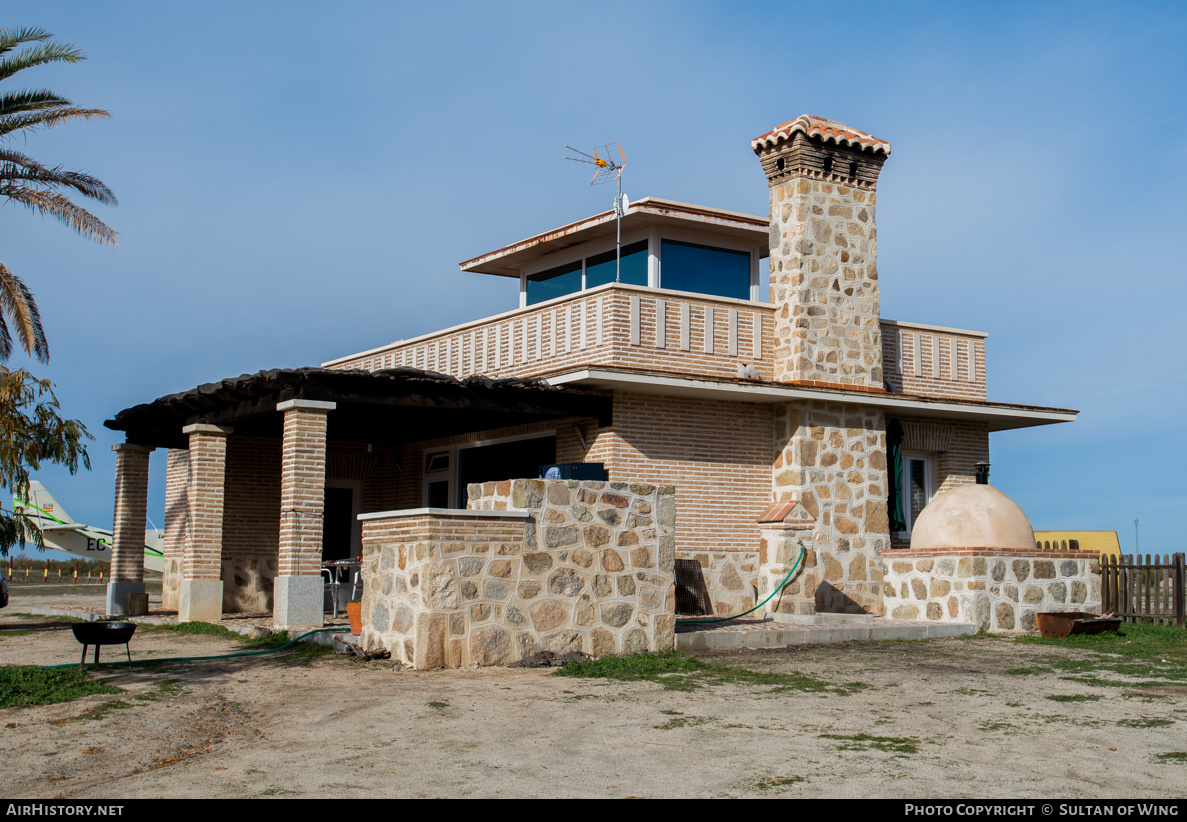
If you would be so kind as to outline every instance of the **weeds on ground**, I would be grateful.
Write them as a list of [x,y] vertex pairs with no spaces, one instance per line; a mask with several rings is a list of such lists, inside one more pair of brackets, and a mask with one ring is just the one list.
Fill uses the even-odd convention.
[[60,703],[95,694],[113,694],[123,692],[120,688],[95,681],[88,672],[76,668],[44,669],[32,666],[0,667],[0,708],[19,707]]
[[852,735],[820,734],[819,738],[838,741],[844,743],[839,746],[842,750],[877,750],[894,753],[905,754],[913,754],[918,752],[919,740],[908,737],[901,738],[873,736],[863,733]]
[[[1053,646],[1090,652],[1092,656],[1086,659],[1051,657],[1037,661],[1035,672],[1048,672],[1039,667],[1063,674],[1063,679],[1097,687],[1162,687],[1187,683],[1187,630],[1162,625],[1123,623],[1117,632],[1106,632],[1098,634],[1074,634],[1061,640],[1032,636],[1016,637],[1015,642],[1044,646]],[[1014,669],[1009,673],[1020,673],[1025,669]],[[1119,678],[1107,678],[1101,675],[1112,675]]]
[[1123,727],[1140,728],[1150,728],[1165,727],[1174,724],[1175,720],[1166,718],[1142,717],[1135,719],[1127,719],[1119,720],[1116,724]]
[[36,632],[32,630],[12,629],[14,630],[4,629],[0,629],[0,640],[8,638],[31,635]]
[[713,686],[733,683],[767,688],[770,693],[800,691],[845,696],[869,687],[866,683],[854,682],[839,685],[798,673],[786,674],[752,671],[747,669],[705,662],[693,656],[674,651],[660,653],[643,653],[620,657],[605,657],[595,660],[570,662],[553,673],[554,677],[601,678],[623,681],[645,681],[656,682],[671,690],[690,691],[705,686]]
[[749,784],[752,789],[763,792],[777,790],[789,787],[795,784],[806,782],[806,777],[799,775],[793,775],[788,777],[776,778],[761,780],[757,780]]
[[661,730],[671,730],[683,727],[693,727],[705,724],[716,719],[718,717],[691,716],[687,716],[678,711],[665,710],[660,713],[672,716],[669,720],[661,724],[652,727]]
[[1172,763],[1187,764],[1187,752],[1178,751],[1176,752],[1169,752],[1156,754],[1154,760],[1161,763]]
[[1046,699],[1057,702],[1066,703],[1079,702],[1096,701],[1103,698],[1099,695],[1071,694],[1056,694],[1052,695],[1047,695]]
[[79,618],[61,615],[45,615],[22,613],[8,613],[3,616],[22,619],[44,621],[44,622],[69,624],[83,622]]

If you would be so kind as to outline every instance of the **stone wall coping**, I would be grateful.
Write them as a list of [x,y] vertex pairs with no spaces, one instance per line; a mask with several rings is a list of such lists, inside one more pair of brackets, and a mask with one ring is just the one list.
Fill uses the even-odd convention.
[[335,410],[337,406],[336,402],[311,400],[305,399],[291,399],[277,403],[276,408],[277,411],[285,411],[293,409],[310,410],[319,410],[328,411]]
[[182,428],[182,433],[188,435],[196,433],[202,434],[229,435],[233,432],[233,428],[226,426],[219,426],[199,423],[187,425]]
[[1044,551],[988,548],[961,548],[959,549],[933,549],[917,551],[894,549],[883,552],[882,559],[901,559],[928,558],[940,556],[975,556],[998,557],[1073,559],[1099,559],[1098,552],[1063,550],[1042,550]]
[[399,509],[387,511],[359,514],[357,519],[363,522],[387,519],[407,519],[423,517],[485,519],[525,519],[531,516],[530,512],[523,510],[487,510],[465,509],[423,508],[414,509]]
[[150,452],[156,449],[154,446],[141,445],[132,443],[119,443],[111,446],[111,450],[114,452],[126,451],[133,452]]

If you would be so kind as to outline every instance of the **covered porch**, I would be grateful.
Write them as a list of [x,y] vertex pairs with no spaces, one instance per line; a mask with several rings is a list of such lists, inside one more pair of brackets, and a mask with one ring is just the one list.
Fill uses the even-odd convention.
[[[270,613],[276,630],[323,625],[324,562],[357,558],[363,553],[360,514],[427,507],[464,508],[464,490],[437,498],[426,473],[425,444],[472,440],[485,431],[498,446],[470,462],[470,482],[535,476],[539,464],[570,456],[557,422],[568,418],[602,427],[610,425],[611,397],[594,391],[553,388],[543,381],[476,377],[462,379],[406,367],[369,372],[310,368],[265,371],[209,384],[121,411],[106,426],[126,434],[126,442],[117,446],[115,521],[107,613],[136,615],[144,588],[141,541],[147,507],[150,452],[167,448],[163,607],[177,611],[179,621],[219,621],[224,613]],[[518,448],[510,434],[535,438]],[[551,433],[550,453],[538,445]],[[456,491],[457,470],[447,490]]]

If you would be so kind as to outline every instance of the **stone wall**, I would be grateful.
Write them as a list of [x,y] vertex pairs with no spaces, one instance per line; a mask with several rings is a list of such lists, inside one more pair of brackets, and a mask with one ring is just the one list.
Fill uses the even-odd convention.
[[1099,563],[1097,556],[1066,552],[1009,552],[985,550],[953,552],[897,552],[886,559],[887,569],[883,587],[887,614],[896,619],[922,619],[946,622],[972,622],[978,629],[998,633],[1036,630],[1034,613],[1044,611],[1083,611],[1099,613],[1101,606]]
[[753,608],[756,603],[755,594],[762,598],[769,591],[757,551],[690,551],[678,550],[676,556],[680,559],[691,559],[699,564],[713,607],[713,613],[719,615],[740,613]]
[[773,494],[778,503],[797,499],[816,521],[811,540],[818,574],[815,579],[816,611],[882,613],[882,553],[890,546],[887,512],[885,421],[881,410],[820,402],[783,403],[775,409],[775,439],[777,450],[773,470]]
[[363,646],[385,646],[396,659],[418,668],[505,665],[541,650],[605,654],[674,648],[675,488],[645,484],[540,480],[516,480],[469,486],[470,511],[420,509],[363,515]]

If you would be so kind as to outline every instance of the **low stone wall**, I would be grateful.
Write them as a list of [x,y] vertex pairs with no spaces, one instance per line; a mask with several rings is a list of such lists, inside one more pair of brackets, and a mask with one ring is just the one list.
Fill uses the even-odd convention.
[[759,553],[754,551],[681,551],[676,552],[676,558],[694,560],[699,564],[713,607],[713,614],[724,615],[739,613],[749,610],[756,604],[755,593],[759,593],[761,600],[769,589],[760,565]]
[[260,613],[272,611],[275,580],[277,574],[278,556],[274,553],[269,556],[222,556],[221,578],[223,582],[223,600],[222,609],[224,613]]
[[605,654],[674,649],[675,488],[642,484],[550,480],[516,480],[469,486],[469,510],[416,509],[363,515],[363,646],[385,646],[396,659],[419,668],[506,665],[541,650]]
[[985,551],[919,552],[896,551],[885,558],[887,569],[883,588],[887,614],[895,619],[922,619],[945,622],[972,622],[980,630],[1002,633],[1036,630],[1035,613],[1045,611],[1082,611],[1100,613],[1101,591],[1097,556],[1051,551]]

